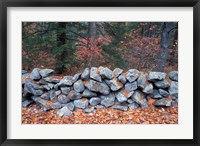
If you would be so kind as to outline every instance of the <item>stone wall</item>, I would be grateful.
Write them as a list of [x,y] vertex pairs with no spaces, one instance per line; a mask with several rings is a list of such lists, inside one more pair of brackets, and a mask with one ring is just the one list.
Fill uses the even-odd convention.
[[128,108],[132,109],[140,107],[143,108],[149,108],[148,100],[154,99],[153,105],[156,106],[169,107],[178,104],[178,71],[172,71],[168,74],[161,72],[152,72],[144,73],[139,71],[135,69],[129,69],[128,71],[124,71],[119,68],[114,69],[113,71],[106,67],[93,68],[85,68],[82,73],[78,73],[73,76],[63,76],[65,77],[51,75],[55,71],[51,69],[42,69],[36,68],[30,73],[23,70],[22,73],[22,106],[26,107],[33,103],[37,103],[43,110],[58,109],[57,115],[61,116],[65,115],[70,116],[73,110],[77,108],[81,108],[85,112],[89,113],[94,111],[97,108],[102,108],[113,107],[114,109],[126,111]]

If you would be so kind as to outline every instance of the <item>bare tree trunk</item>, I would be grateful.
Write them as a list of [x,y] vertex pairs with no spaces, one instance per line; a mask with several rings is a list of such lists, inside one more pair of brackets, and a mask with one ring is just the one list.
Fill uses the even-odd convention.
[[[95,41],[95,40],[97,36],[97,29],[96,22],[89,22],[89,40],[90,38],[89,43],[89,48],[95,48],[95,44],[96,46]],[[91,59],[90,66],[96,66],[96,61],[95,57],[92,57]]]
[[66,55],[67,55],[65,50],[66,49],[62,48],[62,45],[66,44],[66,32],[62,30],[65,30],[66,28],[66,23],[64,22],[59,22],[58,24],[58,28],[59,32],[61,30],[62,32],[58,34],[57,35],[57,48],[60,49],[60,54],[59,52],[56,56],[56,66],[55,68],[57,73],[61,74],[62,73],[64,68],[64,64],[63,63]]
[[91,39],[90,42],[89,42],[91,47],[94,47],[95,44],[94,41],[96,38],[96,28],[97,30],[96,26],[96,22],[89,22],[89,38]]
[[174,27],[174,23],[172,22],[164,22],[162,29],[161,38],[161,46],[160,46],[161,48],[160,53],[158,55],[158,60],[156,70],[159,71],[163,72],[166,65],[167,58],[169,54],[169,51],[170,45],[173,40],[174,35],[172,35],[172,30]]

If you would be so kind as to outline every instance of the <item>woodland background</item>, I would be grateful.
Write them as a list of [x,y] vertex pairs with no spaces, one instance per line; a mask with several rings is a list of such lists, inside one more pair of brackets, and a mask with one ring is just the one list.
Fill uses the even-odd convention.
[[24,69],[29,71],[36,67],[41,68],[50,68],[55,70],[57,74],[63,74],[72,75],[82,70],[87,67],[100,66],[105,66],[111,69],[118,67],[127,70],[133,68],[143,71],[163,71],[168,72],[172,70],[178,70],[178,22],[22,22],[22,64]]

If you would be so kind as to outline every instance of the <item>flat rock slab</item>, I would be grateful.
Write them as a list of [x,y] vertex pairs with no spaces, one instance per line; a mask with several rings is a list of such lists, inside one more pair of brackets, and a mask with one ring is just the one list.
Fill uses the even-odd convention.
[[126,106],[120,105],[116,105],[112,108],[118,110],[127,111],[128,109],[128,107]]
[[46,77],[42,79],[46,81],[46,82],[53,83],[59,83],[60,81],[60,79],[61,81],[63,77],[57,76],[48,76],[50,77]]
[[172,99],[167,98],[163,98],[163,99],[156,100],[153,104],[153,105],[158,106],[170,107],[172,103]]
[[164,98],[165,97],[169,96],[169,92],[165,91],[167,90],[159,89],[160,96],[161,94]]
[[94,97],[98,95],[96,93],[91,91],[87,89],[85,89],[82,95],[84,97]]
[[44,78],[48,76],[55,71],[51,69],[41,69],[39,72],[43,79]]
[[161,81],[158,81],[154,83],[157,88],[161,88],[164,89],[169,87],[171,85],[165,80]]
[[102,83],[92,80],[88,80],[90,81],[85,81],[84,84],[88,90],[95,92],[96,92],[100,93],[104,95],[108,95],[110,93],[110,89],[109,89],[108,85],[104,84],[106,83]]
[[37,84],[33,81],[29,80],[30,81],[26,81],[24,85],[24,91],[25,91],[34,95],[38,96],[43,94],[43,86],[41,86]]
[[148,80],[154,82],[164,80],[166,76],[166,73],[162,72],[149,72],[148,76]]

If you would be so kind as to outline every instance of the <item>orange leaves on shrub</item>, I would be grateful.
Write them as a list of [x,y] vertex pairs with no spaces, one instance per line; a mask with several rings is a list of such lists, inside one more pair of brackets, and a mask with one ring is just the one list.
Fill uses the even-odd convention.
[[102,56],[102,46],[105,45],[109,44],[111,41],[111,37],[105,37],[101,36],[103,37],[99,37],[96,39],[91,38],[87,39],[80,39],[80,41],[76,43],[79,47],[77,51],[75,52],[76,58],[77,60],[81,61],[85,61],[87,60],[88,62],[91,61],[92,58],[97,58]]

